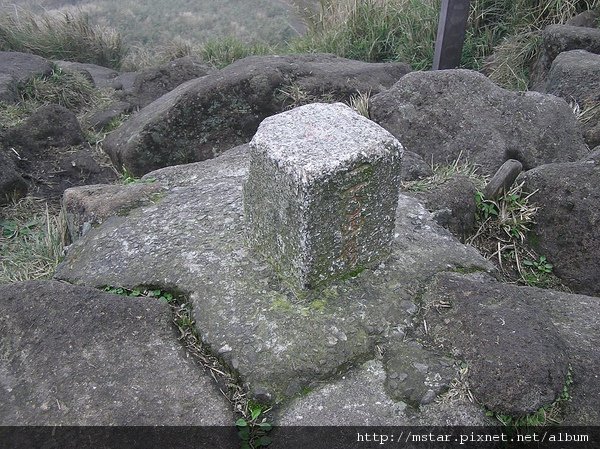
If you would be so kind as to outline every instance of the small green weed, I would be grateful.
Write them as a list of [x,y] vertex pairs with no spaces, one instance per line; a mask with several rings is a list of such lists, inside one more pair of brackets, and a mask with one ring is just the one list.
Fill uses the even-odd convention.
[[477,191],[475,195],[476,207],[476,219],[480,221],[484,221],[494,216],[498,217],[498,207],[496,203],[490,200],[486,200],[482,192]]
[[155,298],[163,302],[170,304],[174,303],[176,301],[176,297],[171,293],[165,292],[159,289],[153,289],[139,288],[129,289],[118,287],[107,286],[103,288],[103,291],[113,294],[131,297],[144,297]]
[[238,429],[238,434],[241,440],[242,440],[241,449],[252,449],[267,446],[271,444],[271,439],[267,436],[268,432],[272,429],[272,425],[266,421],[266,419],[263,415],[266,411],[263,406],[251,402],[248,407],[250,412],[248,417],[246,419],[242,418],[238,419],[235,424]]
[[120,175],[120,183],[123,184],[130,184],[135,183],[139,181],[139,178],[134,175],[124,166],[122,166],[122,172]]
[[538,260],[531,260],[527,259],[523,261],[523,265],[533,268],[542,273],[552,273],[553,265],[548,262],[545,256],[540,256]]

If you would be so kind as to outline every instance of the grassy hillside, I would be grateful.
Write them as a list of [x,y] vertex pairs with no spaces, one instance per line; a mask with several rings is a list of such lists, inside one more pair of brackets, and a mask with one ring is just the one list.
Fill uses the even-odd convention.
[[146,0],[142,2],[134,0],[0,0],[0,5],[4,11],[12,11],[14,4],[37,13],[45,12],[73,12],[78,10],[86,13],[93,23],[112,27],[121,33],[125,42],[131,45],[147,45],[152,46],[165,44],[175,39],[184,39],[197,42],[228,36],[233,36],[245,42],[257,40],[273,43],[281,42],[296,36],[304,30],[303,24],[294,13],[294,8],[288,0]]

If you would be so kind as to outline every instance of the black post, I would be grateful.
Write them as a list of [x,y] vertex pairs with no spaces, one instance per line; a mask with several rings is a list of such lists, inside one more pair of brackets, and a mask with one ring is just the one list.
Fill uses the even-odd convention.
[[433,70],[449,69],[458,67],[460,62],[466,29],[467,20],[469,15],[470,0],[442,0],[442,4],[440,13],[433,65]]

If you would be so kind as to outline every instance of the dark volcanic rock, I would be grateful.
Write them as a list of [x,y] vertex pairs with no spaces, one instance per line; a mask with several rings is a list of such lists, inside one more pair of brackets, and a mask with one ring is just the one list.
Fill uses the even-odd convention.
[[6,144],[17,147],[25,151],[26,154],[34,157],[49,147],[63,148],[82,143],[84,139],[83,132],[75,114],[64,107],[56,104],[52,104],[39,107],[26,121],[20,125],[9,130],[6,134]]
[[522,170],[522,164],[518,161],[510,159],[503,164],[489,181],[483,190],[483,194],[486,199],[495,199],[503,194],[502,193],[508,191]]
[[0,286],[0,424],[6,425],[232,425],[233,419],[228,404],[207,374],[186,355],[173,328],[169,306],[152,298],[135,298],[112,295],[88,288],[72,286],[54,281],[37,281]]
[[448,229],[456,236],[463,241],[474,231],[476,209],[475,194],[477,190],[472,180],[465,176],[458,175],[451,178],[442,184],[436,185],[429,190],[423,192],[407,193],[417,198],[432,212],[438,224]]
[[216,71],[208,65],[198,61],[190,57],[184,57],[172,61],[159,67],[146,69],[137,73],[131,89],[123,89],[124,97],[135,106],[142,108],[146,106],[158,98],[174,89],[179,85],[187,81],[201,77]]
[[0,51],[0,101],[8,103],[14,103],[20,100],[17,89],[19,84],[23,83],[36,76],[41,76],[50,74],[53,67],[51,62],[41,57],[30,54],[15,52],[8,52]]
[[587,151],[576,120],[567,104],[562,100],[550,95],[543,95],[536,92],[516,93],[501,88],[479,73],[466,70],[445,70],[439,71],[409,73],[391,88],[371,99],[371,115],[373,120],[395,135],[405,148],[420,155],[427,161],[438,163],[451,162],[461,157],[482,167],[482,173],[492,175],[508,159],[518,159],[528,169],[546,163],[560,161],[573,161],[583,156]]
[[83,63],[68,61],[62,61],[54,61],[59,68],[66,70],[75,71],[84,74],[93,84],[96,88],[102,88],[111,86],[116,76],[118,76],[118,72],[112,69],[89,63]]
[[433,175],[433,171],[430,165],[426,162],[423,159],[420,155],[409,151],[404,151],[402,159],[401,174],[401,180],[405,182],[408,181],[412,181],[428,177]]
[[129,113],[133,110],[133,106],[129,103],[124,101],[118,101],[110,104],[106,107],[100,110],[95,112],[90,116],[86,120],[90,127],[97,131],[101,131],[110,125],[113,120],[119,117],[123,114]]
[[138,176],[162,167],[209,159],[235,146],[249,141],[263,119],[288,108],[299,101],[312,102],[317,100],[346,101],[359,91],[377,93],[389,87],[410,70],[406,64],[397,63],[379,64],[347,60],[331,55],[314,54],[290,56],[258,56],[245,58],[207,76],[184,83],[143,109],[132,117],[106,139],[103,147],[117,167],[125,166],[131,173]]
[[543,90],[546,82],[546,78],[549,71],[554,60],[560,53],[572,50],[585,50],[592,53],[600,54],[600,28],[590,28],[566,25],[550,25],[544,29],[542,36],[542,42],[540,55],[534,66],[531,77],[531,85],[534,90]]
[[568,361],[567,346],[549,316],[542,308],[546,292],[542,290],[497,283],[490,277],[479,274],[467,276],[445,273],[438,276],[423,298],[423,304],[429,311],[425,318],[430,336],[438,343],[468,364],[469,382],[473,394],[489,410],[514,416],[520,416],[532,413],[541,407],[550,404],[558,397],[567,381]]
[[546,92],[560,97],[569,103],[576,103],[582,116],[580,121],[586,142],[591,148],[600,144],[600,55],[581,50],[571,50],[559,54],[555,59],[548,74],[545,90]]
[[0,148],[0,206],[7,204],[12,200],[15,200],[25,196],[28,190],[28,185],[18,172],[10,156],[4,150]]
[[565,22],[565,25],[580,27],[595,28],[600,27],[600,12],[597,10],[587,10],[571,18]]
[[529,241],[539,253],[544,255],[554,264],[554,272],[568,286],[578,293],[600,295],[600,208],[600,165],[592,159],[584,162],[545,165],[521,174],[517,182],[525,181],[524,189],[530,192],[537,191],[531,198],[532,202],[539,207],[536,217],[536,223]]

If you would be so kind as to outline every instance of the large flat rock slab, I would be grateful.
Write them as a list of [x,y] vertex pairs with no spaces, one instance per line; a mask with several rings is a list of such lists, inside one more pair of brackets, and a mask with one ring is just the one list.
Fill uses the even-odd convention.
[[[279,426],[444,426],[482,426],[490,423],[483,410],[475,404],[462,399],[439,401],[426,406],[419,411],[410,408],[405,402],[391,399],[385,387],[385,382],[389,375],[381,361],[372,360],[363,364],[351,373],[335,381],[309,392],[291,402],[289,406],[279,410],[274,423]],[[285,441],[285,428],[275,442]]]
[[86,287],[74,286],[55,281],[33,281],[0,286],[0,424],[6,426],[89,425],[231,425],[234,419],[229,405],[212,381],[210,375],[188,357],[177,338],[168,306],[154,299],[117,296]]
[[156,204],[132,210],[129,215],[111,217],[76,242],[57,271],[56,278],[96,287],[107,285],[129,287],[148,285],[177,290],[188,295],[193,305],[196,326],[204,342],[228,365],[239,373],[254,397],[269,401],[284,400],[373,357],[375,344],[407,328],[416,312],[413,300],[421,285],[439,271],[456,269],[493,271],[493,266],[472,248],[461,244],[447,231],[438,226],[422,205],[412,198],[399,196],[391,257],[375,268],[363,271],[358,277],[343,280],[300,296],[284,285],[272,269],[249,251],[245,241],[246,227],[243,215],[242,186],[248,174],[249,156],[247,146],[242,146],[210,161],[162,169],[146,175],[165,189],[163,198]]

